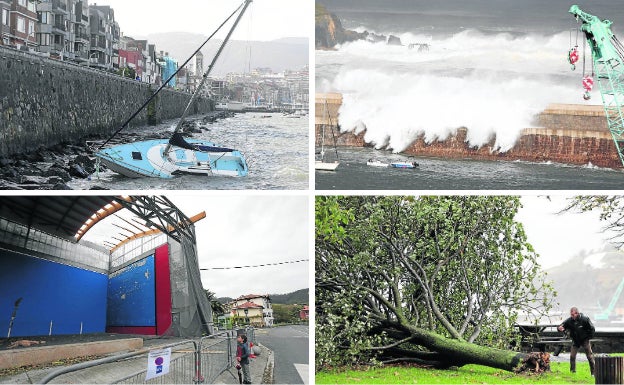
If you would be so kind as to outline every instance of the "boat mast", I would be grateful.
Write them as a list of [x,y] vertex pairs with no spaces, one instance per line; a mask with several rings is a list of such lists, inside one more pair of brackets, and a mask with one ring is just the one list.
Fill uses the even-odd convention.
[[[245,0],[244,6],[224,40],[214,57],[207,70],[203,75],[200,83],[188,103],[174,131],[174,134],[178,133],[182,130],[182,125],[186,118],[192,106],[208,78],[208,76],[224,48],[249,5],[254,0]],[[166,155],[171,151],[172,144],[168,143],[164,150],[163,154]]]

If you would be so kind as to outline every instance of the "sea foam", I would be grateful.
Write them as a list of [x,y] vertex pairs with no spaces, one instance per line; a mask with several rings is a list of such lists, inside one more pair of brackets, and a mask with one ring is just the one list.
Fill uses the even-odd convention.
[[[513,147],[523,128],[532,127],[534,116],[551,103],[583,103],[581,81],[581,62],[574,74],[567,62],[567,53],[570,47],[569,32],[563,32],[552,36],[497,34],[485,34],[472,30],[468,30],[443,38],[408,33],[398,34],[404,46],[393,46],[365,41],[358,41],[341,45],[337,51],[317,56],[317,65],[339,64],[341,69],[325,78],[323,73],[317,71],[317,92],[331,91],[344,93],[339,120],[343,130],[366,130],[365,140],[379,148],[387,146],[397,152],[402,151],[422,133],[428,142],[446,139],[460,127],[468,128],[468,141],[471,146],[483,146],[495,135],[496,139],[494,149],[506,151]],[[429,50],[420,51],[408,48],[409,43],[428,43]],[[591,103],[600,104],[600,93],[595,89]],[[586,70],[591,70],[591,57],[587,51]]]

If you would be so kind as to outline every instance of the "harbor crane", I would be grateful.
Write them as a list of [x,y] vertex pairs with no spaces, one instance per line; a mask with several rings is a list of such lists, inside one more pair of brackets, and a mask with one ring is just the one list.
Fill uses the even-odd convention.
[[[615,144],[620,160],[624,167],[624,114],[622,107],[624,100],[624,46],[611,31],[611,21],[603,20],[580,9],[577,5],[573,5],[569,11],[581,23],[580,30],[584,34],[591,51],[593,67],[592,76],[584,76],[583,85],[586,91],[584,98],[589,99],[594,76],[598,82],[608,126]],[[568,59],[574,68],[574,61],[578,59],[578,53],[575,48],[570,50]]]

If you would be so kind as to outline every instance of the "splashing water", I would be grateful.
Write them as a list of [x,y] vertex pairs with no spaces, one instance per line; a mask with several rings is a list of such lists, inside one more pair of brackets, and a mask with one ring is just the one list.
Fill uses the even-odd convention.
[[[466,30],[444,36],[434,36],[409,32],[394,34],[401,38],[403,47],[365,41],[358,41],[342,45],[335,51],[318,51],[316,55],[317,69],[317,92],[342,92],[344,97],[339,119],[343,130],[366,131],[365,140],[379,148],[389,148],[399,153],[422,134],[427,142],[444,139],[461,127],[468,128],[467,142],[472,146],[481,146],[489,142],[495,134],[496,139],[494,149],[505,151],[513,147],[522,129],[534,126],[534,117],[552,103],[582,103],[581,71],[571,72],[565,56],[571,42],[568,31],[552,35],[496,33],[487,34],[474,30]],[[428,44],[429,50],[409,49],[410,43]],[[600,104],[600,98],[595,96],[589,103]]]

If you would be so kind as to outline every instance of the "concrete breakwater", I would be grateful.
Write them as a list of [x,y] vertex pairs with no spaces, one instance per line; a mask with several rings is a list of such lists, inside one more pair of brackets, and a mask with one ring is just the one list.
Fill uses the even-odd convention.
[[[506,152],[492,150],[496,137],[492,137],[488,143],[480,147],[471,147],[467,142],[467,129],[463,127],[458,128],[455,133],[445,140],[426,143],[421,135],[403,152],[410,155],[458,158],[471,158],[483,160],[522,160],[538,162],[549,161],[581,165],[590,163],[602,167],[618,168],[622,167],[608,127],[602,106],[552,104],[534,118],[534,126],[523,130],[514,147]],[[320,145],[322,124],[333,131],[325,133],[325,144],[330,146],[333,142],[332,134],[336,139],[338,145],[362,147],[369,146],[364,139],[366,133],[339,132],[336,125],[339,109],[342,103],[342,95],[334,93],[316,95],[315,122],[315,143]]]
[[[156,90],[156,86],[129,79],[110,73],[45,58],[11,49],[0,47],[0,158],[32,151],[44,146],[48,147],[61,143],[76,143],[85,137],[96,136],[103,137],[113,132],[142,105],[149,96]],[[180,116],[190,98],[191,94],[165,89],[130,124],[135,125],[158,122]],[[204,113],[214,109],[214,103],[207,98],[199,97],[191,113]]]

